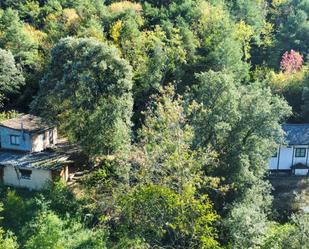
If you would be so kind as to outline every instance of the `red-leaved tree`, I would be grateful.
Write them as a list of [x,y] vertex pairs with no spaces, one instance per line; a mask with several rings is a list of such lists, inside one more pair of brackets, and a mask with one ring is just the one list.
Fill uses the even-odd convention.
[[294,73],[300,70],[302,66],[303,62],[303,57],[300,53],[293,50],[292,50],[289,52],[287,51],[283,54],[282,59],[280,63],[280,68],[285,72],[290,73]]

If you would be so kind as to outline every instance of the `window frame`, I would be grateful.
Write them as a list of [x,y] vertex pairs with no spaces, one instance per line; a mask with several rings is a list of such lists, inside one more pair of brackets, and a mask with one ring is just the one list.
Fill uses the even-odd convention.
[[30,180],[31,180],[32,170],[26,169],[19,169],[20,177],[21,179]]
[[12,145],[19,146],[20,144],[20,135],[10,135],[10,144]]
[[272,158],[277,158],[278,156],[278,151],[275,151],[272,156]]
[[[297,158],[305,158],[307,153],[307,148],[303,147],[297,147],[299,148],[295,148],[295,153],[294,157]],[[304,153],[301,153],[302,152]]]

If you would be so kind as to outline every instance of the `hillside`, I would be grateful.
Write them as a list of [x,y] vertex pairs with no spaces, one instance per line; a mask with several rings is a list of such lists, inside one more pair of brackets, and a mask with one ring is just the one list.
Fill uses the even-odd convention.
[[[286,177],[269,178],[269,158],[278,158],[278,146],[286,143],[282,125],[286,123],[303,124],[309,121],[309,0],[30,0],[0,0],[0,121],[16,117],[14,126],[0,124],[1,153],[6,149],[16,150],[6,154],[6,162],[0,160],[0,181],[4,182],[6,169],[10,168],[17,181],[16,186],[31,186],[20,182],[44,182],[36,186],[37,192],[1,185],[0,198],[0,249],[131,249],[161,248],[242,249],[308,249],[309,245],[308,178]],[[50,156],[51,151],[68,155],[76,148],[78,152],[72,160],[66,160],[67,165],[51,158],[56,167],[34,168],[35,161],[26,160],[29,154]],[[307,163],[309,143],[301,146],[295,155]],[[30,120],[42,120],[32,129],[28,129],[22,114]],[[68,142],[60,150],[56,150],[56,135]],[[27,154],[18,158],[27,164],[18,164],[10,157],[21,152]],[[22,151],[21,145],[29,142],[29,149]],[[295,150],[291,148],[292,165]]]

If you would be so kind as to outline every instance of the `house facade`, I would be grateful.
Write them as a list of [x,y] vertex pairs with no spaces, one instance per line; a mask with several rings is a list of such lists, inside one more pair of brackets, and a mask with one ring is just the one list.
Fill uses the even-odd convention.
[[284,171],[293,173],[295,175],[308,175],[309,167],[308,154],[309,156],[309,124],[286,124],[282,126],[285,133],[285,144],[280,146],[269,161],[269,169],[273,171]]
[[57,141],[57,131],[56,127],[44,123],[41,118],[31,115],[25,115],[20,117],[9,119],[0,123],[0,184],[17,187],[25,187],[25,188],[38,190],[42,188],[47,184],[52,182],[56,179],[62,178],[65,182],[69,179],[68,168],[69,161],[67,156],[55,150]]
[[21,117],[7,120],[0,123],[0,148],[3,149],[31,152],[39,152],[44,150],[49,147],[53,147],[57,142],[57,128],[46,124],[42,122],[41,118],[29,114]]
[[1,173],[0,180],[2,184],[8,186],[21,187],[30,189],[39,190],[56,180],[60,179],[67,181],[69,177],[68,166],[68,157],[64,155],[61,155],[55,152],[48,152],[26,153],[18,153],[11,151],[0,151],[0,171]]

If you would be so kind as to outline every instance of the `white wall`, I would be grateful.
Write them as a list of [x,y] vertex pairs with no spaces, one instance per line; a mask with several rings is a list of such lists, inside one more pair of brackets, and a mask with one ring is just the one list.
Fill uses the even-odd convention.
[[308,169],[295,169],[295,175],[304,176],[306,176],[308,173]]
[[283,147],[283,145],[280,149],[280,152],[278,153],[279,159],[279,170],[288,170],[290,169],[292,165],[293,155],[293,147]]
[[44,132],[40,133],[42,134],[33,134],[31,138],[32,138],[32,152],[38,152],[43,151],[46,147],[45,141],[47,140],[46,137],[44,141]]
[[[29,134],[28,133],[24,133],[24,135],[21,131],[8,128],[4,127],[0,127],[1,144],[1,148],[7,149],[18,150],[27,151],[31,151],[31,139]],[[20,145],[12,145],[10,139],[10,135],[16,135],[20,136]]]
[[[272,170],[277,170],[275,169],[284,170],[290,170],[292,166],[298,163],[303,163],[301,164],[307,165],[308,163],[308,146],[300,145],[296,145],[291,147],[281,146],[280,148],[280,152],[278,148],[278,150],[277,157],[273,157],[269,159],[269,169]],[[297,148],[306,148],[306,153],[305,157],[295,157],[295,149]]]
[[269,169],[272,170],[277,170],[278,162],[278,155],[277,153],[277,157],[273,157],[269,159]]
[[47,183],[52,181],[52,175],[50,170],[38,169],[30,169],[28,170],[32,170],[31,178],[29,179],[21,179],[20,176],[19,170],[14,168],[13,166],[8,166],[4,167],[3,177],[3,181],[4,185],[6,185],[18,187],[26,187],[26,188],[38,190],[42,188]]
[[51,130],[53,130],[53,144],[50,143],[49,136],[50,130],[45,130],[38,134],[33,134],[32,137],[32,152],[37,152],[42,151],[47,148],[57,143],[57,129],[55,128]]

